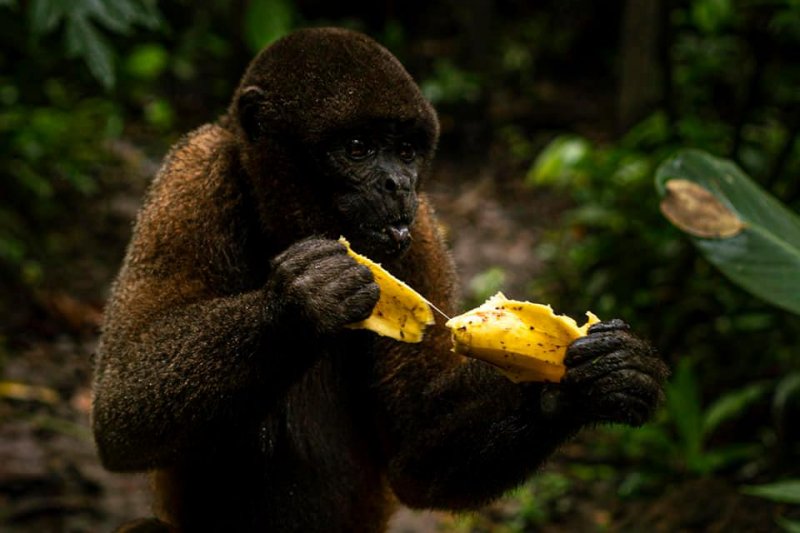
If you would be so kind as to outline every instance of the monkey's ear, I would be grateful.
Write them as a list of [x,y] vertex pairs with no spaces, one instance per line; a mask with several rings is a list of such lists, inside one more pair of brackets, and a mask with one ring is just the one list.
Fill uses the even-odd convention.
[[246,135],[251,142],[259,138],[263,132],[263,124],[262,115],[264,111],[263,106],[265,98],[264,91],[256,86],[248,86],[242,90],[237,102],[237,112],[239,121]]

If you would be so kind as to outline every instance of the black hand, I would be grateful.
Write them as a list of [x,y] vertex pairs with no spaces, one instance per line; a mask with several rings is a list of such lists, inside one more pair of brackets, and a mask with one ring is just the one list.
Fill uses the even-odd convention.
[[335,240],[309,239],[295,244],[274,259],[272,263],[272,274],[268,288],[272,293],[273,302],[280,308],[286,320],[292,321],[303,320],[309,322],[318,333],[332,333],[347,325],[366,319],[371,313],[379,297],[379,290],[369,269],[359,264],[347,254],[346,248]]
[[567,372],[562,382],[565,392],[576,409],[582,411],[588,422],[596,421],[617,422],[638,426],[647,421],[663,399],[663,384],[668,374],[667,367],[648,343],[631,334],[629,326],[618,318],[596,324],[589,329],[589,334],[576,340],[568,349],[565,361]]

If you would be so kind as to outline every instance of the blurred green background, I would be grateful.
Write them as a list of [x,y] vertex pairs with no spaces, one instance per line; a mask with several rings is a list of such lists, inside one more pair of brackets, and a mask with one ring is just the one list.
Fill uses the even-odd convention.
[[[749,176],[796,213],[800,203],[800,0],[488,1],[325,2],[318,0],[165,1],[143,0],[0,0],[0,429],[0,459],[21,462],[20,442],[47,443],[65,434],[92,450],[85,423],[90,357],[105,294],[121,259],[141,193],[168,147],[184,133],[222,114],[245,66],[260,48],[295,28],[316,25],[344,26],[370,33],[400,58],[440,113],[443,131],[438,160],[443,183],[462,184],[486,175],[509,206],[542,223],[526,251],[539,262],[534,276],[511,285],[517,298],[548,302],[577,317],[589,308],[601,317],[620,316],[655,344],[673,368],[667,399],[655,422],[641,429],[602,428],[586,433],[563,450],[537,478],[480,514],[435,517],[435,527],[461,531],[743,531],[800,531],[800,317],[759,300],[726,279],[661,214],[654,179],[657,166],[681,148],[697,148],[735,162]],[[88,459],[76,460],[77,481],[51,466],[0,474],[0,524],[24,529],[34,523],[89,530],[125,512],[100,504],[108,490]],[[466,307],[509,285],[510,267],[483,260],[464,279]],[[469,222],[445,218],[448,235],[468,234]],[[64,503],[77,493],[82,499],[77,511]]]

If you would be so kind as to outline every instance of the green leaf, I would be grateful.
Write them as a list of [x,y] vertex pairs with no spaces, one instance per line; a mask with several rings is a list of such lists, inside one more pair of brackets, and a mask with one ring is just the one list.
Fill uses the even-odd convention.
[[72,0],[68,2],[60,0],[32,0],[29,11],[33,35],[41,35],[54,30],[60,23],[64,21],[65,41],[68,54],[82,58],[95,78],[103,84],[107,89],[113,86],[115,79],[112,49],[106,42],[98,28],[128,36],[135,25],[140,25],[154,30],[161,25],[161,19],[154,0]]
[[583,138],[571,136],[562,136],[556,138],[542,150],[534,162],[526,177],[526,183],[530,185],[562,185],[581,175],[582,168],[591,153],[591,145]]
[[82,0],[81,8],[76,8],[73,13],[80,11],[86,14],[85,19],[90,17],[94,20],[102,27],[113,32],[125,35],[129,34],[131,27],[131,19],[129,11],[131,7],[126,0],[117,0],[113,2],[107,2],[100,0]]
[[795,520],[791,520],[783,517],[776,517],[776,521],[781,528],[789,533],[800,533],[800,521]]
[[157,0],[139,0],[136,12],[137,17],[136,21],[149,29],[154,30],[163,27],[163,20],[160,12],[157,6]]
[[29,10],[31,23],[31,28],[34,35],[41,35],[53,30],[65,16],[69,8],[66,2],[59,0],[32,0]]
[[713,33],[718,31],[724,27],[730,20],[733,10],[730,0],[693,0],[691,10],[692,19],[699,29],[707,33]]
[[767,384],[761,383],[755,383],[723,395],[715,400],[707,409],[705,413],[703,426],[706,437],[711,433],[722,423],[743,413],[745,409],[764,396],[768,389]]
[[702,409],[699,387],[691,361],[687,359],[681,359],[670,382],[666,385],[666,404],[671,419],[675,425],[683,447],[682,451],[689,464],[699,459],[704,440]]
[[760,446],[756,444],[734,444],[727,446],[706,451],[699,457],[697,462],[693,465],[695,473],[706,474],[717,471],[729,465],[757,457],[762,450]]
[[258,52],[265,46],[285,35],[291,30],[295,16],[293,4],[288,0],[250,0],[245,14],[244,33],[245,41],[254,52]]
[[468,283],[469,292],[475,302],[483,302],[491,296],[502,289],[506,279],[505,271],[500,267],[491,267],[474,276]]
[[800,315],[800,217],[789,210],[749,178],[733,163],[696,150],[684,150],[663,163],[656,172],[656,187],[663,198],[667,195],[666,183],[674,179],[687,180],[703,187],[745,224],[744,228],[732,236],[725,238],[705,238],[690,236],[692,241],[705,257],[735,283],[764,300]]
[[746,486],[742,487],[741,492],[773,501],[783,503],[796,504],[800,504],[800,479],[790,479],[768,484],[753,486]]
[[152,43],[139,46],[133,50],[126,61],[125,68],[128,73],[137,78],[147,80],[153,80],[163,73],[168,64],[169,60],[168,54],[164,47],[158,44]]
[[174,118],[174,112],[169,102],[165,99],[156,99],[145,106],[144,111],[146,120],[151,124],[162,129],[167,129],[173,124]]
[[115,81],[115,76],[111,51],[100,34],[85,17],[78,13],[74,13],[67,21],[66,32],[67,49],[70,54],[82,57],[96,79],[101,82],[106,89],[112,88]]
[[775,419],[782,423],[783,418],[786,407],[792,396],[800,394],[800,372],[795,372],[783,377],[776,385],[772,403],[773,415]]

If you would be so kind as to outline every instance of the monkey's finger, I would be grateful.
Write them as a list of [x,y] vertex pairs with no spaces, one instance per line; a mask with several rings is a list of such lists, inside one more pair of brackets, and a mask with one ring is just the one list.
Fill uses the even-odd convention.
[[591,333],[588,335],[580,337],[570,344],[565,355],[564,364],[568,367],[574,367],[628,346],[634,351],[645,351],[645,343],[629,334],[621,331],[610,331],[606,332]]
[[326,290],[344,290],[353,289],[374,281],[374,275],[369,268],[356,262],[348,254],[325,257],[311,265],[304,276],[319,280],[318,284],[330,287]]
[[319,293],[327,295],[336,300],[343,300],[368,285],[376,285],[373,273],[367,267],[352,261],[350,257],[346,256],[329,257],[316,263],[302,278],[304,285],[308,288],[313,288]]
[[590,361],[619,349],[623,347],[627,340],[617,333],[600,333],[581,337],[572,342],[568,348],[564,359],[564,363],[568,368],[580,365],[587,361]]
[[657,404],[653,404],[642,398],[623,392],[613,392],[604,398],[590,409],[589,414],[591,421],[602,422],[621,423],[636,427],[640,426],[649,420],[657,408]]
[[374,276],[369,269],[350,260],[347,255],[335,257],[329,257],[315,263],[303,274],[290,280],[287,286],[287,292],[295,296],[298,301],[307,302],[307,306],[313,308],[306,311],[312,315],[329,314],[333,310],[340,310],[342,301],[361,288],[374,283]]
[[342,314],[344,323],[349,324],[366,320],[371,314],[380,296],[380,290],[377,284],[373,282],[362,286],[342,300]]
[[588,360],[577,366],[569,367],[563,381],[566,384],[578,384],[583,386],[612,373],[624,370],[632,370],[651,376],[660,382],[664,381],[668,374],[667,366],[658,358],[652,356],[649,352],[635,351],[628,349],[622,349],[592,360]]
[[663,399],[663,390],[660,382],[653,376],[631,369],[626,369],[605,376],[591,384],[585,392],[588,398],[601,400],[617,393],[623,393],[637,398],[652,406],[658,405]]
[[620,319],[610,319],[612,320],[603,321],[595,324],[590,327],[588,331],[589,334],[621,330],[624,331],[630,331],[630,327],[627,323]]
[[293,245],[276,257],[273,261],[273,265],[278,267],[294,276],[303,274],[307,269],[325,258],[332,256],[346,256],[346,248],[336,240],[311,238],[301,241]]

